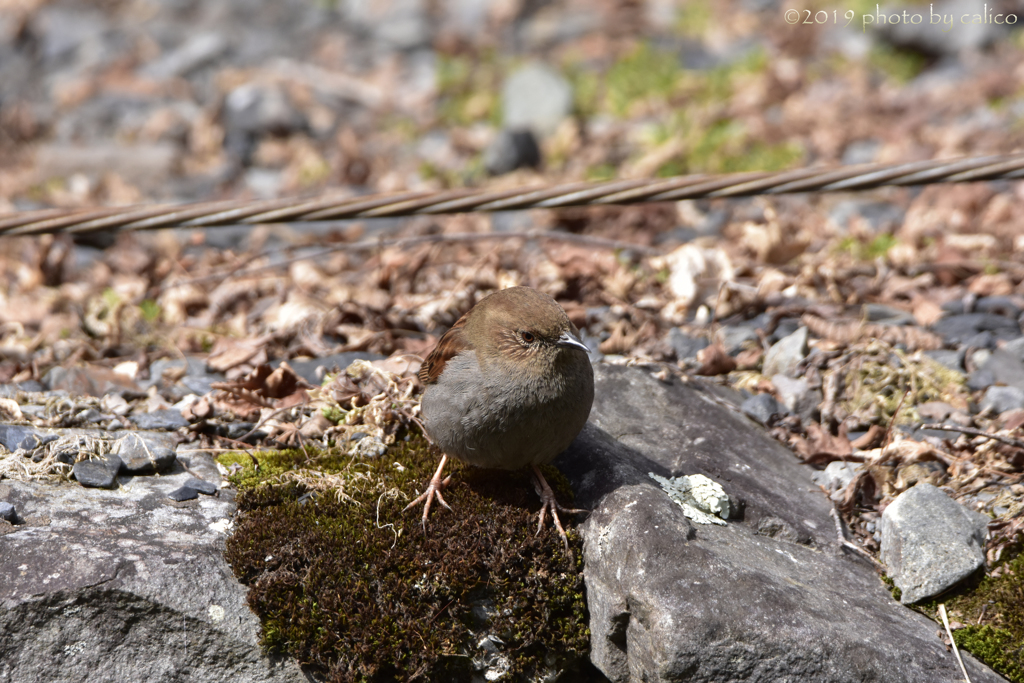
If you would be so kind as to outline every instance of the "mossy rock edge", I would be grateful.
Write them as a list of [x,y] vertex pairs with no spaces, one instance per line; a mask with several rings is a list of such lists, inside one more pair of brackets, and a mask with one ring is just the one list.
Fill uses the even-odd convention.
[[[945,604],[950,622],[964,624],[953,631],[953,636],[959,648],[970,653],[980,661],[1008,679],[1012,683],[1024,683],[1024,555],[1017,546],[1010,557],[1000,563],[1006,569],[997,576],[986,575],[985,570],[980,570],[947,593],[914,604],[910,607],[941,624],[938,609],[939,604]],[[882,579],[893,593],[895,599],[899,600],[899,590],[887,576]]]
[[[221,456],[222,465],[243,465],[230,479],[239,487],[235,530],[227,542],[226,558],[239,580],[250,587],[248,602],[263,624],[262,644],[270,651],[291,654],[319,681],[468,681],[475,672],[504,673],[500,680],[538,680],[562,672],[559,681],[573,680],[588,665],[589,635],[582,569],[582,542],[572,520],[565,520],[573,556],[567,556],[557,532],[549,526],[535,536],[539,502],[526,472],[497,472],[452,465],[452,482],[444,494],[454,513],[435,504],[425,536],[420,526],[420,511],[401,511],[432,475],[438,459],[421,436],[412,435],[375,460],[360,460],[330,452],[277,451],[257,454],[258,472],[248,455]],[[569,484],[551,467],[545,471],[564,505]],[[317,484],[325,473],[344,485],[338,492]]]

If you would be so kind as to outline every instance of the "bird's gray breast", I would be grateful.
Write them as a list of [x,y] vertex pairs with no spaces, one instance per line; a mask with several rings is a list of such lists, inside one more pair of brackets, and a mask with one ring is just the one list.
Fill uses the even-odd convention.
[[550,461],[568,446],[585,424],[593,401],[593,372],[588,359],[581,354],[545,378],[524,378],[511,376],[492,364],[486,373],[481,371],[474,351],[459,354],[448,361],[437,382],[428,386],[422,399],[421,412],[428,434],[443,451],[468,463],[487,468],[517,469],[533,463],[542,464]]

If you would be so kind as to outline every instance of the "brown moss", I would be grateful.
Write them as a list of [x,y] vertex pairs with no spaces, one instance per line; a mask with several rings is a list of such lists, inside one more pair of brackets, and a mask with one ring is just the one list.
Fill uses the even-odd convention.
[[[301,451],[258,454],[262,476],[249,465],[234,477],[239,489],[236,531],[228,541],[226,557],[239,579],[250,586],[249,603],[264,625],[263,642],[269,649],[291,653],[318,678],[332,681],[469,680],[480,636],[491,633],[503,642],[511,680],[552,668],[572,668],[583,659],[589,644],[579,536],[566,519],[574,555],[572,562],[564,553],[560,539],[550,527],[535,537],[538,501],[526,473],[493,472],[453,466],[453,482],[445,494],[455,513],[434,506],[426,535],[420,530],[419,511],[401,512],[410,497],[424,486],[438,460],[418,436],[374,460],[353,462],[343,458],[319,457],[337,472],[360,475],[345,491],[355,502],[344,502],[326,492],[311,492],[298,480],[281,481],[281,473],[311,466]],[[557,653],[559,662],[544,664],[548,653]],[[561,489],[565,480],[551,483]]]

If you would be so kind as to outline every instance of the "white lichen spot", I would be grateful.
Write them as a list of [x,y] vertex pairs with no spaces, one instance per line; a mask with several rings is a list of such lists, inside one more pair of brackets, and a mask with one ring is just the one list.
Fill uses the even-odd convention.
[[217,623],[221,621],[225,618],[225,611],[223,607],[219,605],[209,605],[208,614],[212,622]]
[[662,477],[653,473],[649,473],[650,477],[658,482],[671,499],[681,506],[686,517],[699,524],[727,525],[725,521],[731,513],[731,501],[720,484],[701,474],[669,478]]
[[227,518],[225,518],[216,522],[209,524],[209,528],[218,533],[227,534],[231,531],[233,524],[231,520]]

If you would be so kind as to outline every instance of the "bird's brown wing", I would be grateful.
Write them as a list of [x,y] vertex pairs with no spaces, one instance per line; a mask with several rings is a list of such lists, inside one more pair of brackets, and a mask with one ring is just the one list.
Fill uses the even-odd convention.
[[434,349],[429,354],[418,372],[419,379],[425,384],[431,384],[437,381],[448,360],[463,351],[473,349],[466,336],[465,331],[467,316],[463,315],[447,332],[442,335]]

